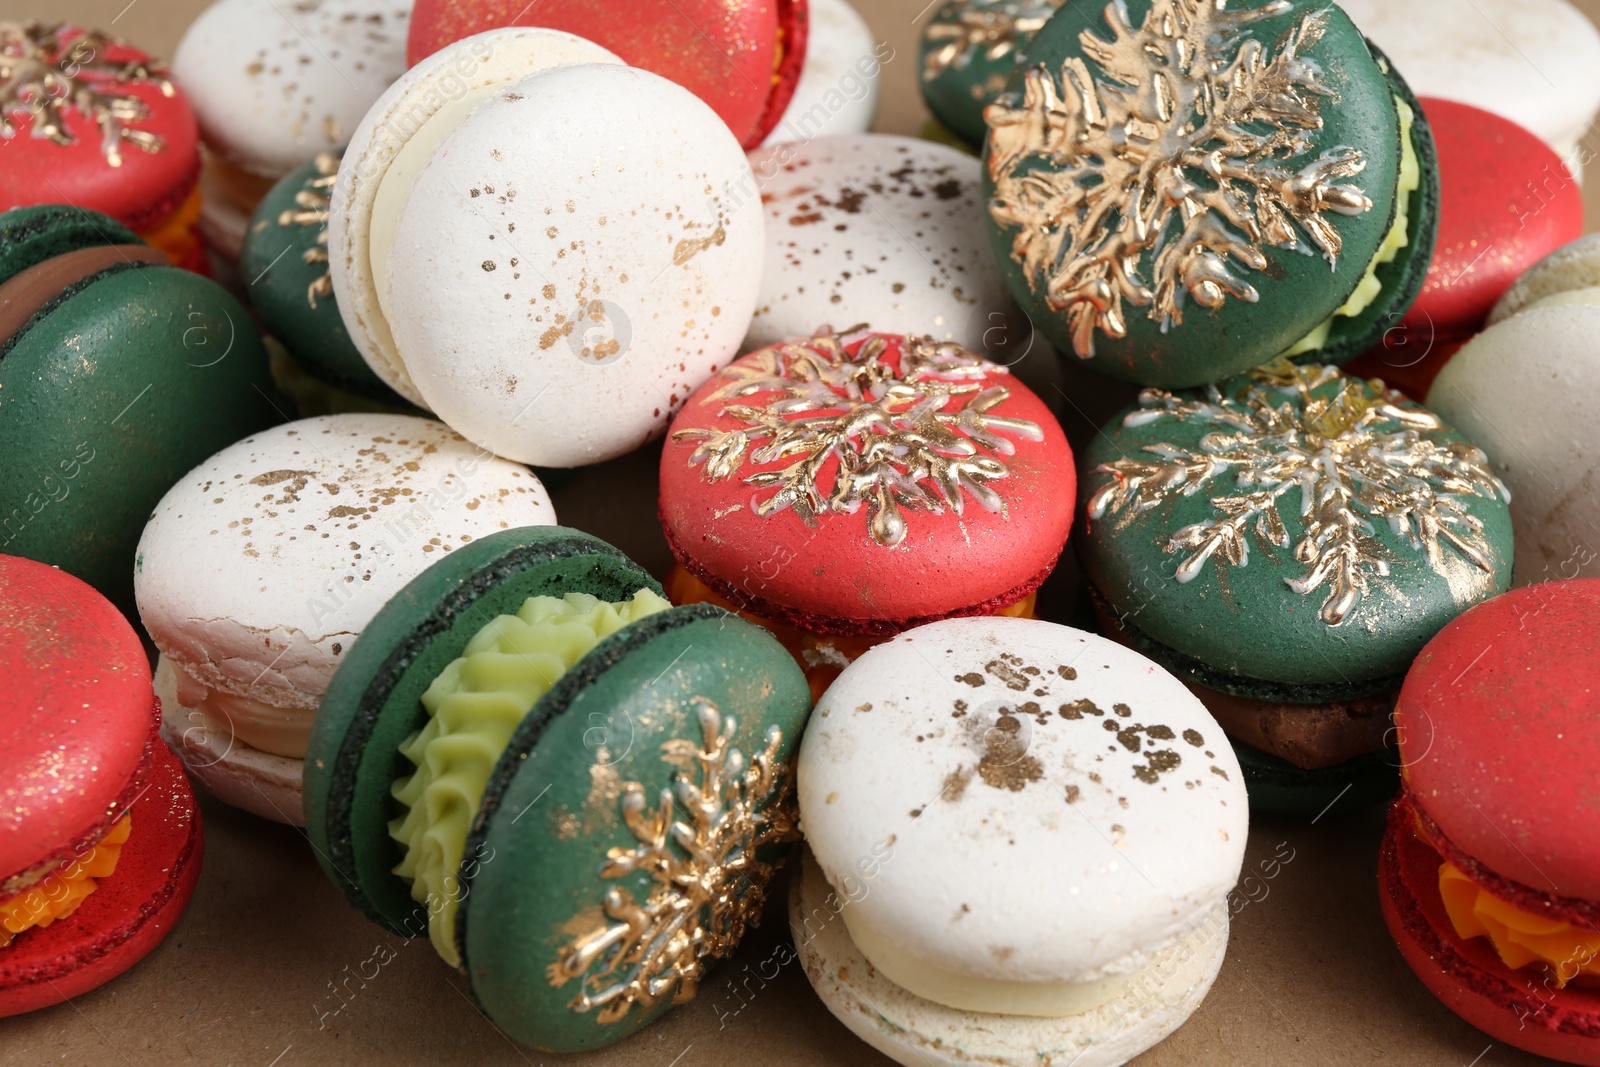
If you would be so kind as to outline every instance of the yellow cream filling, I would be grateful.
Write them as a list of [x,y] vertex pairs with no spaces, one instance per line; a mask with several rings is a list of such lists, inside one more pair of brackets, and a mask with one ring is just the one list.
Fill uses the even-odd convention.
[[89,852],[49,875],[26,890],[0,903],[0,950],[10,945],[14,937],[33,927],[44,927],[71,916],[98,885],[97,881],[113,874],[120,858],[120,852],[131,831],[131,816],[124,816]]
[[1283,354],[1292,356],[1319,349],[1325,345],[1335,316],[1355,317],[1367,309],[1382,291],[1382,284],[1377,275],[1377,269],[1393,260],[1408,243],[1408,197],[1419,188],[1421,183],[1421,169],[1412,136],[1415,114],[1406,102],[1396,97],[1402,152],[1396,194],[1397,206],[1391,227],[1347,301],[1327,319]]
[[441,958],[460,967],[454,941],[454,921],[460,897],[459,874],[467,836],[493,768],[521,720],[563,675],[604,638],[629,624],[671,607],[667,600],[643,588],[630,600],[613,604],[582,593],[529,597],[515,615],[498,615],[474,636],[462,653],[437,676],[421,698],[430,721],[401,745],[400,751],[417,769],[394,783],[390,792],[405,808],[404,814],[389,823],[389,833],[401,846],[405,855],[393,872],[410,881],[413,899],[428,905],[430,938]]
[[1518,908],[1484,890],[1455,865],[1445,861],[1439,870],[1439,887],[1445,910],[1459,938],[1486,937],[1506,966],[1516,969],[1539,963],[1548,968],[1558,989],[1580,976],[1600,979],[1600,930],[1587,929],[1556,919],[1538,916]]

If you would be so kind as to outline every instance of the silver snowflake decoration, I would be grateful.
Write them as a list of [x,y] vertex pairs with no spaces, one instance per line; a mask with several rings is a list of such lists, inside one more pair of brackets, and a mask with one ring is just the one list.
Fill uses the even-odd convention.
[[966,495],[990,511],[1005,511],[1004,499],[991,483],[1009,476],[1001,457],[1014,454],[1015,444],[1002,434],[1033,442],[1044,439],[1039,424],[997,413],[1011,391],[983,380],[1007,371],[953,343],[903,337],[898,370],[884,359],[890,340],[882,335],[869,335],[852,355],[842,339],[864,328],[856,327],[839,336],[825,330],[809,340],[772,346],[730,366],[712,399],[735,399],[765,394],[763,403],[728,403],[720,411],[742,424],[731,430],[697,429],[677,431],[673,438],[700,440],[688,462],[701,465],[709,482],[733,476],[746,462],[758,466],[789,458],[794,461],[782,468],[749,473],[744,483],[775,492],[755,504],[755,513],[765,518],[790,508],[811,526],[825,513],[853,514],[865,504],[871,537],[880,545],[895,546],[907,535],[906,509],[962,514]]
[[[1320,615],[1331,626],[1343,622],[1368,590],[1370,577],[1389,574],[1389,552],[1374,534],[1376,523],[1386,523],[1399,540],[1441,571],[1446,548],[1487,573],[1493,570],[1481,520],[1466,510],[1468,497],[1510,500],[1505,486],[1490,472],[1486,455],[1477,447],[1437,436],[1445,425],[1428,411],[1400,406],[1401,396],[1379,383],[1347,377],[1331,366],[1299,366],[1282,360],[1252,373],[1253,383],[1230,396],[1209,385],[1200,396],[1146,389],[1123,425],[1137,427],[1168,420],[1216,426],[1191,449],[1167,443],[1145,445],[1149,458],[1125,458],[1097,466],[1095,474],[1108,476],[1088,501],[1093,520],[1121,511],[1130,517],[1181,497],[1209,491],[1212,516],[1172,532],[1163,542],[1165,552],[1185,554],[1174,577],[1184,584],[1197,577],[1209,559],[1237,568],[1248,565],[1251,538],[1267,550],[1291,546],[1290,525],[1299,527],[1292,555],[1306,570],[1286,583],[1302,596],[1326,587]],[[1337,388],[1312,393],[1333,382]]]
[[1116,339],[1127,335],[1125,303],[1142,308],[1165,329],[1182,323],[1185,298],[1211,309],[1231,296],[1255,303],[1259,294],[1235,267],[1259,271],[1267,266],[1263,245],[1320,255],[1335,266],[1342,239],[1325,214],[1359,215],[1373,203],[1358,187],[1341,182],[1366,167],[1361,151],[1342,145],[1318,151],[1313,134],[1322,128],[1321,102],[1335,97],[1310,52],[1326,31],[1330,8],[1309,13],[1268,48],[1246,33],[1253,23],[1284,14],[1291,4],[1275,0],[1253,9],[1227,11],[1227,0],[1155,0],[1140,27],[1131,26],[1123,0],[1113,0],[1104,10],[1110,38],[1086,29],[1079,35],[1084,58],[1068,58],[1057,73],[1040,64],[1026,71],[1020,100],[1013,94],[988,107],[987,163],[994,188],[988,211],[997,223],[1015,229],[1010,253],[1053,309],[1066,312],[1078,356],[1092,357],[1096,330]]
[[578,979],[581,988],[569,1007],[579,1014],[597,1009],[600,1023],[618,1022],[636,1005],[646,1009],[670,996],[675,1004],[691,1000],[708,965],[732,952],[748,927],[759,919],[773,867],[757,858],[761,847],[793,838],[795,823],[786,766],[777,757],[783,735],[775,724],[767,730],[764,746],[748,763],[732,742],[738,725],[707,700],[694,707],[703,740],[671,739],[662,744],[662,759],[678,768],[672,787],[660,790],[654,809],[647,806],[643,785],[627,782],[620,801],[622,818],[638,844],[631,848],[612,848],[598,875],[605,880],[646,873],[654,886],[643,903],[622,887],[608,888],[602,904],[607,922],[564,948],[547,972],[553,987]]
[[1065,0],[963,0],[947,13],[938,14],[924,32],[925,40],[932,46],[923,57],[923,77],[931,81],[951,69],[964,70],[978,55],[990,63],[1004,59],[1038,32]]

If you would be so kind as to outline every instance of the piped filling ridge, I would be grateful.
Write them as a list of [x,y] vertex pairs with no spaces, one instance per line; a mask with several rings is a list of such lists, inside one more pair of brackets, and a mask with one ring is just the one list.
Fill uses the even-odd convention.
[[0,950],[8,947],[17,936],[35,927],[46,927],[75,913],[84,900],[97,889],[99,881],[111,876],[117,867],[122,849],[131,831],[131,816],[123,816],[106,835],[83,855],[75,858],[19,894],[0,902]]
[[462,965],[455,943],[455,918],[460,899],[459,874],[467,837],[491,773],[517,726],[558,680],[606,637],[639,620],[671,607],[668,600],[644,588],[627,601],[611,603],[583,593],[529,597],[515,614],[497,616],[474,635],[461,654],[436,677],[421,698],[429,721],[399,747],[417,770],[395,782],[390,791],[404,811],[389,823],[389,834],[402,847],[403,857],[393,872],[410,882],[413,899],[427,905],[430,939],[440,956],[457,968]]
[[1600,930],[1589,929],[1558,919],[1532,914],[1494,895],[1476,883],[1456,865],[1446,860],[1439,869],[1439,892],[1456,935],[1464,940],[1480,936],[1487,939],[1503,963],[1514,969],[1542,965],[1558,989],[1579,978],[1587,985],[1600,985]]

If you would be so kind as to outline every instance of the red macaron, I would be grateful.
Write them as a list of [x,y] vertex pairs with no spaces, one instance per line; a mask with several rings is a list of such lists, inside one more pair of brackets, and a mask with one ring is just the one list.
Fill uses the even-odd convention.
[[1382,344],[1361,356],[1346,369],[1353,374],[1378,377],[1420,401],[1434,378],[1455,351],[1482,327],[1495,302],[1525,269],[1583,232],[1582,192],[1559,156],[1543,141],[1511,120],[1466,104],[1434,98],[1420,99],[1433,135],[1439,170],[1440,199],[1435,250],[1420,293],[1407,314],[1384,333]]
[[0,27],[0,210],[62,202],[110,215],[162,251],[177,265],[201,269],[205,252],[198,233],[200,156],[197,120],[187,98],[148,54],[114,37],[75,26],[12,21]]
[[1050,408],[1003,368],[948,342],[858,331],[769,346],[738,359],[698,389],[673,421],[661,460],[659,513],[679,566],[669,590],[678,602],[709,599],[771,626],[808,667],[838,669],[872,643],[926,622],[953,616],[1031,612],[1031,594],[1054,567],[1073,523],[1075,476],[1072,452]]
[[81,581],[46,564],[0,555],[0,676],[6,679],[0,699],[0,788],[6,798],[0,819],[0,1017],[64,1002],[109,981],[138,962],[168,934],[187,904],[199,875],[203,845],[199,815],[182,769],[155,731],[159,720],[146,653],[131,626],[110,602]]
[[1386,921],[1408,964],[1446,1007],[1498,1040],[1528,1051],[1573,1063],[1600,1065],[1600,773],[1600,664],[1591,651],[1600,632],[1600,580],[1584,579],[1525,586],[1485,602],[1457,618],[1427,645],[1409,672],[1396,710],[1404,791],[1393,807],[1380,861],[1380,889]]
[[692,91],[717,112],[746,149],[756,148],[779,122],[793,94],[804,63],[808,28],[807,0],[540,0],[536,4],[520,0],[417,0],[411,16],[406,60],[413,65],[450,43],[487,30],[510,25],[540,26],[582,36],[612,51],[626,63],[658,74]]

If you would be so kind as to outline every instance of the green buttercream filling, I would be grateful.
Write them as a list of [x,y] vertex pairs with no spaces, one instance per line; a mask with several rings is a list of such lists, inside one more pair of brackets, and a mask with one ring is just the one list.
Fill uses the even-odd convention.
[[1334,318],[1338,316],[1355,317],[1367,309],[1382,291],[1382,284],[1376,275],[1379,267],[1392,261],[1408,243],[1408,198],[1421,185],[1421,168],[1412,138],[1413,111],[1405,101],[1396,97],[1402,151],[1396,195],[1397,203],[1392,225],[1367,267],[1366,271],[1345,303],[1327,319],[1288,350],[1285,355],[1292,356],[1322,348],[1326,343]]
[[438,675],[421,698],[430,720],[399,747],[417,770],[394,783],[390,792],[407,810],[389,823],[389,832],[405,853],[393,872],[410,881],[413,899],[428,905],[430,938],[441,958],[460,967],[454,939],[454,921],[460,897],[459,876],[467,836],[493,768],[519,723],[560,677],[607,636],[636,621],[671,607],[667,600],[643,588],[630,601],[611,603],[583,593],[529,597],[515,615],[499,615],[477,632],[461,654]]

